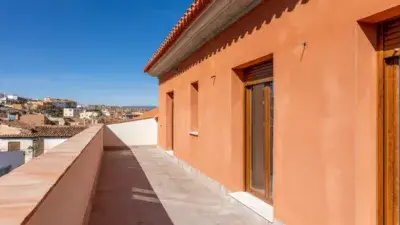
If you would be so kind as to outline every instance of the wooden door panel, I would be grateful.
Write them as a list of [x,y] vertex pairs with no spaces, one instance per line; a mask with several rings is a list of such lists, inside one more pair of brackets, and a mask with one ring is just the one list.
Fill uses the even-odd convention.
[[383,160],[383,205],[384,225],[398,225],[399,215],[399,157],[399,90],[399,61],[398,57],[385,59],[384,88],[384,137]]
[[174,142],[173,144],[174,134],[173,136],[174,130],[174,93],[172,92],[168,92],[166,98],[166,108],[167,112],[166,119],[166,142],[168,150],[172,150]]
[[270,127],[271,127],[270,121],[271,113],[271,87],[269,86],[265,86],[264,89],[264,143],[264,152],[265,160],[264,158],[265,172],[265,179],[266,183],[265,188],[266,195],[268,199],[271,199],[271,188],[272,188],[270,183],[271,177],[271,145],[271,131]]
[[273,93],[272,88],[272,81],[270,81],[246,87],[246,159],[246,187],[248,191],[265,201],[272,204],[272,125],[272,106],[273,102],[272,97]]
[[265,166],[265,145],[264,141],[265,137],[265,117],[264,98],[264,88],[265,84],[261,83],[251,87],[251,96],[252,102],[251,113],[252,117],[251,122],[251,139],[252,145],[250,153],[251,161],[251,188],[255,191],[263,195],[265,195],[266,178],[265,173],[266,173]]

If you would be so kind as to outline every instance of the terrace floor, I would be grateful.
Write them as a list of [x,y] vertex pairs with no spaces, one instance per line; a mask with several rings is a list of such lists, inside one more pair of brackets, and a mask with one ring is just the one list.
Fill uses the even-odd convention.
[[112,224],[125,225],[148,225],[152,224],[163,225],[208,225],[219,224],[239,225],[249,224],[253,225],[270,224],[241,204],[217,190],[212,190],[204,184],[193,174],[183,169],[176,163],[163,151],[154,147],[146,147],[133,147],[112,151],[105,150],[98,180],[96,193],[93,200],[93,205],[89,225],[108,225]]

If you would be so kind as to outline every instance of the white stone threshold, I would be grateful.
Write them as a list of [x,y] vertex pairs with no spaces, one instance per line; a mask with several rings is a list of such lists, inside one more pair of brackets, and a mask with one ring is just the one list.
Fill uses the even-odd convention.
[[202,180],[205,185],[211,188],[211,190],[219,190],[223,194],[230,197],[233,201],[237,201],[269,222],[274,225],[283,225],[278,221],[274,220],[274,216],[273,207],[265,202],[247,192],[231,192],[218,182],[210,178],[201,172],[194,168],[189,164],[183,160],[180,159],[174,156],[174,151],[170,150],[166,150],[165,152],[168,157],[176,163],[182,168],[188,172],[197,175],[198,178]]
[[270,205],[256,197],[247,192],[233,192],[235,193],[230,193],[230,197],[231,196],[238,201],[258,214],[267,220],[271,222],[274,222],[273,206]]
[[169,155],[174,156],[174,151],[172,150],[166,150],[166,153]]

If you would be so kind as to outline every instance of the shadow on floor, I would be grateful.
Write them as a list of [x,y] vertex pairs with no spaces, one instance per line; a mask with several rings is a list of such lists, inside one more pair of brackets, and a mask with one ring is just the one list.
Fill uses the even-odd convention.
[[114,148],[112,151],[105,151],[103,157],[95,195],[93,200],[92,211],[90,216],[89,225],[145,225],[149,224],[166,225],[174,225],[153,189],[141,167],[131,150],[127,147],[120,147],[121,151]]

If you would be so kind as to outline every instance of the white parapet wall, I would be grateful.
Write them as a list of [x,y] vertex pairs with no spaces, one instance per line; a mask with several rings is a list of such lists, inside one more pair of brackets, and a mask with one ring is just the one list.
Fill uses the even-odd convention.
[[69,139],[67,138],[45,138],[44,141],[44,151],[45,153],[50,150],[57,146],[58,145],[66,141],[67,140]]
[[104,142],[105,147],[118,147],[122,145],[130,146],[141,145],[157,145],[157,134],[158,124],[155,118],[148,118],[150,119],[145,119],[128,122],[116,124],[108,125],[107,128],[109,129],[105,129]]

